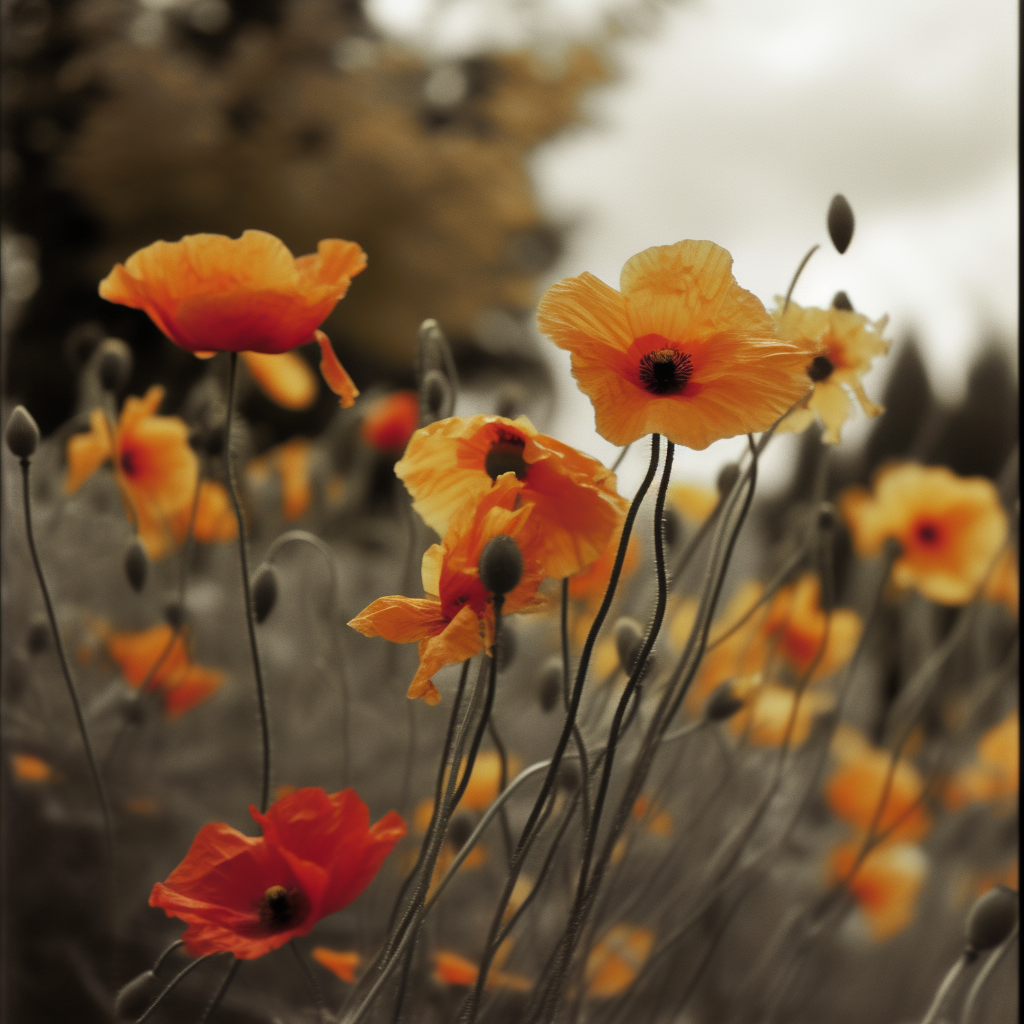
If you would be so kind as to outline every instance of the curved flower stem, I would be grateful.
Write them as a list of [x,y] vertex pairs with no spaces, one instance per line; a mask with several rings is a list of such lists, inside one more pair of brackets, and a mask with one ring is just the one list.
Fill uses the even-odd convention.
[[949,995],[964,969],[976,959],[977,954],[971,947],[967,947],[947,973],[939,987],[928,1010],[922,1019],[921,1024],[934,1024],[939,1018],[939,1013],[942,1009]]
[[311,989],[320,1019],[325,1020],[327,1016],[327,1009],[322,990],[310,965],[300,949],[296,941],[292,940],[289,945]]
[[632,442],[624,446],[621,450],[611,468],[611,472],[616,472],[626,456],[632,445]]
[[170,944],[158,957],[151,969],[154,974],[158,973],[166,959],[176,950],[184,945],[184,939],[178,939]]
[[813,255],[821,246],[816,243],[807,252],[798,266],[792,279],[786,294],[782,312],[784,315],[788,307],[791,296],[800,277],[805,267]]
[[1019,933],[1019,920],[1014,926],[1011,932],[1000,946],[993,951],[984,965],[979,972],[968,993],[962,1007],[960,1019],[961,1024],[971,1024],[979,994],[993,972],[1014,942],[1017,938]]
[[242,962],[238,959],[234,959],[220,985],[208,1004],[198,1024],[206,1024],[217,1009],[229,989]]
[[[500,771],[498,795],[506,788],[508,780],[508,760],[506,748],[494,723],[492,714],[487,723],[488,731],[499,757]],[[503,807],[500,815],[500,819],[506,853],[506,859],[511,862],[514,846],[507,814]]]
[[[569,684],[571,661],[568,622],[569,590],[569,576],[562,579],[560,626],[561,630],[563,699],[565,709],[568,713],[570,703]],[[589,783],[590,785],[589,764],[586,749],[578,724],[574,722],[572,728],[574,740],[580,761],[581,779],[582,816],[585,831],[590,820]]]
[[599,632],[609,611],[621,572],[629,539],[636,516],[657,470],[660,450],[660,436],[656,434],[652,436],[651,460],[645,477],[635,495],[625,518],[619,545],[608,586],[583,648],[564,726],[551,759],[546,777],[522,832],[502,895],[497,906],[485,947],[476,984],[469,994],[461,1020],[469,1024],[475,1020],[491,963],[497,948],[495,940],[500,930],[505,910],[523,865],[532,835],[552,788],[572,731],[585,683],[591,655]]
[[106,794],[89,738],[81,706],[74,683],[58,625],[50,593],[45,578],[35,542],[31,510],[30,483],[30,458],[21,458],[23,494],[23,506],[27,540],[36,575],[39,583],[67,689],[73,708],[93,782],[99,801],[102,815],[110,881],[112,885],[114,845],[112,818]]
[[184,967],[168,984],[137,1020],[135,1024],[144,1024],[165,999],[196,967],[217,954],[207,954],[194,960]]
[[271,769],[270,739],[266,696],[252,607],[251,586],[246,548],[244,523],[235,476],[231,444],[231,430],[236,394],[238,352],[231,352],[225,434],[224,455],[228,484],[239,532],[238,540],[246,618],[255,678],[260,721],[262,752],[262,767],[259,809],[265,814],[268,807]]

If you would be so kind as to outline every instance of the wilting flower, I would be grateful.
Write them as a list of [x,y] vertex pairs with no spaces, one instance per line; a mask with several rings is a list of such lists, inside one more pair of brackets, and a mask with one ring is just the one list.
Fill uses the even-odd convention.
[[566,279],[550,288],[539,303],[537,317],[540,330],[572,355],[572,370],[579,387],[593,402],[598,432],[615,445],[626,445],[653,431],[693,449],[704,449],[716,440],[768,428],[808,390],[808,348],[778,338],[774,323],[759,300],[737,284],[731,273],[731,254],[710,241],[688,241],[650,248],[630,258],[622,270],[619,293],[589,273]]
[[612,927],[595,945],[588,955],[585,969],[588,995],[605,998],[620,995],[632,985],[653,947],[655,935],[650,929],[620,924]]
[[402,454],[419,423],[419,398],[414,390],[401,390],[379,398],[370,405],[363,418],[360,429],[363,440],[372,448],[386,454]]
[[441,698],[430,677],[444,665],[458,663],[492,647],[495,615],[489,595],[479,577],[478,565],[483,549],[492,538],[503,533],[518,541],[524,557],[524,570],[519,584],[504,597],[504,611],[508,613],[540,607],[537,591],[545,573],[524,535],[532,505],[512,511],[518,489],[515,476],[503,475],[475,506],[465,507],[454,515],[443,543],[434,545],[425,553],[422,564],[422,581],[427,598],[415,599],[399,595],[380,598],[347,624],[369,637],[380,636],[397,643],[418,641],[420,666],[407,692],[410,699],[421,697],[429,704],[437,704]]
[[395,471],[414,498],[414,508],[432,528],[443,536],[454,513],[464,504],[476,502],[493,487],[500,476],[512,473],[517,493],[517,504],[535,506],[530,526],[547,575],[560,578],[571,575],[592,564],[602,553],[613,534],[619,533],[629,503],[617,494],[615,475],[597,461],[548,436],[538,433],[525,416],[512,420],[496,416],[480,415],[468,418],[450,417],[416,431]]
[[912,462],[885,466],[874,478],[873,494],[858,487],[841,496],[841,510],[850,529],[857,552],[863,556],[878,555],[887,537],[896,539],[903,549],[891,569],[897,586],[917,588],[925,597],[945,605],[961,605],[973,599],[989,572],[1008,534],[1008,521],[992,481],[979,477],[963,478],[944,467],[925,467]]
[[830,854],[827,865],[828,881],[832,884],[845,881],[845,886],[854,896],[875,941],[880,942],[887,940],[907,927],[915,916],[917,899],[927,874],[928,861],[920,847],[904,843],[887,844],[871,849],[849,879],[862,845],[855,842],[836,847]]
[[949,808],[958,809],[970,803],[992,801],[1007,797],[1015,797],[1019,790],[1020,765],[1019,742],[1019,713],[1014,711],[985,733],[978,743],[976,764],[965,766],[956,773],[944,789],[944,800]]
[[316,399],[319,388],[318,380],[307,362],[295,352],[283,352],[274,354],[246,351],[241,354],[251,375],[272,401],[285,408],[293,410],[302,410],[311,406]]
[[154,885],[149,903],[189,923],[183,937],[190,956],[229,951],[240,959],[255,959],[299,936],[306,935],[320,919],[348,905],[369,885],[392,848],[405,834],[405,824],[394,810],[371,827],[368,808],[351,789],[328,795],[322,788],[303,788],[271,805],[265,816],[250,805],[250,813],[262,829],[262,837],[251,838],[222,823],[211,823],[201,828],[185,858],[164,883]]
[[136,690],[146,682],[147,691],[160,693],[167,718],[173,720],[208,698],[221,687],[226,677],[224,672],[194,663],[190,660],[184,635],[180,632],[176,635],[170,625],[165,623],[137,632],[111,632],[103,623],[96,626],[104,637],[109,654],[118,665],[126,681]]
[[806,368],[808,378],[813,384],[813,392],[803,406],[786,417],[778,429],[798,432],[803,431],[818,416],[825,426],[824,441],[831,444],[839,443],[841,427],[851,415],[851,404],[845,388],[852,390],[866,416],[873,417],[884,411],[883,407],[871,401],[863,390],[862,377],[869,370],[873,359],[888,352],[890,343],[880,336],[889,319],[884,316],[873,324],[867,317],[851,310],[804,308],[790,301],[783,314],[783,300],[779,297],[773,316],[778,326],[779,336],[809,349],[812,357]]
[[219,351],[282,353],[315,340],[320,344],[325,380],[348,407],[358,393],[336,356],[326,336],[317,329],[347,291],[352,278],[366,267],[366,256],[357,243],[334,239],[321,240],[317,253],[295,258],[281,240],[263,231],[246,230],[238,240],[215,234],[189,235],[176,242],[157,241],[131,255],[123,265],[118,263],[100,284],[99,294],[109,301],[145,311],[160,330],[175,343],[196,355],[207,356]]
[[[126,399],[113,437],[104,413],[97,409],[90,414],[90,431],[73,435],[67,443],[68,476],[64,489],[71,494],[105,461],[112,460],[116,478],[126,506],[150,558],[159,559],[188,534],[199,471],[198,459],[188,442],[188,427],[181,418],[155,415],[165,393],[163,386],[153,385],[142,398],[131,396]],[[228,507],[227,491],[218,482],[204,480],[200,487],[192,535],[199,541],[232,540],[237,536],[237,522]]]

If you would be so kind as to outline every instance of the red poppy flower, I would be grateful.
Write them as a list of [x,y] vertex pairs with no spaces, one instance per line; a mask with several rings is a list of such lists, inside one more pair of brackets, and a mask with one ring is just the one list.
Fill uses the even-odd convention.
[[361,423],[361,436],[370,447],[387,454],[397,455],[404,451],[419,422],[419,401],[417,393],[411,390],[400,390],[379,399],[370,405]]
[[369,885],[392,848],[406,833],[405,823],[393,810],[371,827],[368,808],[351,788],[328,796],[322,788],[304,788],[275,802],[263,816],[251,805],[250,814],[260,824],[263,836],[252,839],[223,823],[210,823],[199,831],[186,857],[165,882],[154,885],[149,903],[189,923],[183,937],[190,956],[229,951],[240,959],[255,959],[310,931],[318,920],[350,904]]

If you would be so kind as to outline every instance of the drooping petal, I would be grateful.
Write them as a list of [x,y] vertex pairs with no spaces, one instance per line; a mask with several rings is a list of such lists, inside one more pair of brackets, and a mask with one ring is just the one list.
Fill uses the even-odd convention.
[[325,380],[333,393],[339,397],[341,408],[348,408],[354,405],[355,398],[359,395],[359,391],[338,358],[328,337],[322,331],[316,330],[315,339],[320,347],[321,355],[320,369]]
[[68,440],[66,454],[69,471],[64,487],[66,493],[74,493],[95,470],[113,456],[113,442],[107,420],[102,410],[97,409],[92,412],[89,419],[90,428],[88,432],[75,434]]

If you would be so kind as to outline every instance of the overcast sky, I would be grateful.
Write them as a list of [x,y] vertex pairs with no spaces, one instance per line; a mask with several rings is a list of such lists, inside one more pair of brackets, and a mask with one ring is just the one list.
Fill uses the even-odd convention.
[[[588,270],[615,286],[626,258],[651,245],[708,237],[733,253],[735,278],[770,306],[810,244],[821,242],[793,297],[804,305],[827,305],[836,289],[846,289],[856,308],[874,318],[888,312],[893,340],[917,328],[936,390],[953,401],[963,393],[966,367],[986,333],[1003,332],[1016,353],[1018,250],[1017,143],[1017,5],[1011,0],[690,0],[666,7],[652,32],[617,44],[623,78],[588,98],[593,125],[545,146],[534,162],[541,202],[551,216],[577,224],[551,281]],[[373,0],[369,8],[389,29],[437,50],[468,51],[476,40],[515,43],[513,19],[501,19],[501,10],[531,6],[519,0],[430,4],[425,0]],[[589,400],[567,385],[551,433],[604,459],[613,449],[595,434]],[[587,32],[609,3],[551,0],[532,6],[547,28]],[[857,216],[855,240],[842,258],[828,245],[824,213],[834,192],[845,193]],[[710,481],[740,441],[720,442],[703,453],[679,453],[679,476]],[[647,462],[643,452],[631,452],[621,472],[623,492],[633,490]],[[885,366],[868,377],[868,391],[877,397],[884,382]],[[568,355],[552,348],[552,361],[568,376]],[[780,474],[790,445],[782,444],[771,461]],[[852,441],[868,426],[861,416],[844,435]]]

